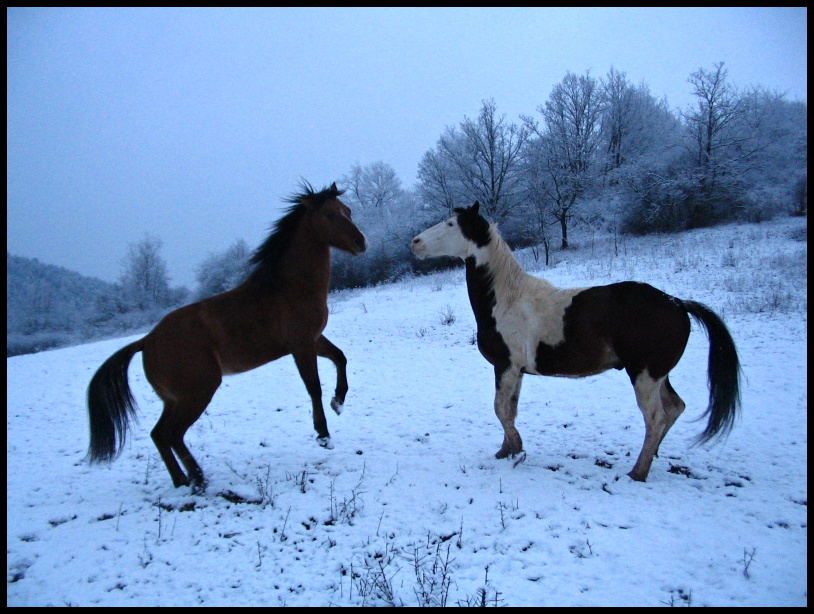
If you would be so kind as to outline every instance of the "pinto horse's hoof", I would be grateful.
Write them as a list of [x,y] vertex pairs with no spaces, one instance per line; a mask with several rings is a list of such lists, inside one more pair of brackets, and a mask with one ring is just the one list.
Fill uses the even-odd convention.
[[191,495],[205,495],[208,484],[208,481],[204,479],[199,480],[194,480],[189,484],[191,491]]
[[330,437],[318,437],[317,440],[318,444],[322,447],[328,449],[333,449],[334,447],[331,441]]
[[515,459],[512,467],[516,467],[520,464],[523,463],[526,459],[526,455],[525,451],[521,451],[520,453],[516,455],[511,455],[513,456],[511,457]]
[[525,453],[521,448],[515,451],[505,446],[504,446],[494,455],[498,459],[510,458],[514,459],[519,456],[523,457],[517,463],[522,462],[525,458]]
[[341,402],[335,397],[333,397],[330,403],[331,408],[335,411],[337,415],[340,415],[343,410],[343,402]]

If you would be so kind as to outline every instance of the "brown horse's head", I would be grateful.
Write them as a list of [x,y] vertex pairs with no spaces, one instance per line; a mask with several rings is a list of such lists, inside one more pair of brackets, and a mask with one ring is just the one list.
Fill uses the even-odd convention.
[[355,256],[366,251],[368,244],[365,236],[351,219],[351,211],[338,197],[345,192],[337,188],[334,182],[330,187],[318,193],[308,190],[298,196],[298,202],[307,209],[311,226],[317,239],[331,246],[350,253]]
[[[363,253],[367,248],[367,239],[352,221],[349,208],[340,201],[339,197],[343,192],[337,188],[335,183],[320,192],[314,192],[310,185],[304,182],[302,192],[287,199],[291,206],[282,218],[277,220],[271,233],[255,252],[250,262],[254,266],[249,278],[267,289],[278,286],[281,263],[293,243],[304,242],[338,248],[355,255]],[[325,267],[330,267],[330,258],[325,261]],[[298,231],[306,228],[306,232]]]

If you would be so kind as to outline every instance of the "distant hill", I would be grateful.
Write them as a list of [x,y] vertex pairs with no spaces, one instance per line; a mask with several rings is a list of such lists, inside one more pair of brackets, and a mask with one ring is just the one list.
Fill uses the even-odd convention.
[[93,335],[95,325],[99,320],[99,307],[109,298],[116,295],[117,285],[94,278],[85,276],[62,267],[43,263],[36,259],[15,256],[7,252],[7,354],[11,355],[55,347]]

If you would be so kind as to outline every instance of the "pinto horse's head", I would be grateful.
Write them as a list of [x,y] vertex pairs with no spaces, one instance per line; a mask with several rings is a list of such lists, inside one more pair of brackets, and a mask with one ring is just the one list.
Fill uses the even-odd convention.
[[411,243],[411,249],[414,254],[421,259],[428,257],[449,256],[459,257],[464,259],[471,255],[478,248],[483,247],[490,242],[489,223],[479,212],[479,202],[475,202],[470,208],[456,208],[454,216],[426,230],[415,237]]

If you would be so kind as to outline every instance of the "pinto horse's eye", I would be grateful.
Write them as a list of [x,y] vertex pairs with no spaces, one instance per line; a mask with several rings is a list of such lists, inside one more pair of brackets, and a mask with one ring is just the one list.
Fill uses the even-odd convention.
[[450,221],[448,223],[447,221],[447,225],[450,227],[452,227],[455,225]]

